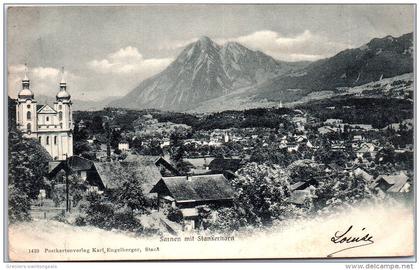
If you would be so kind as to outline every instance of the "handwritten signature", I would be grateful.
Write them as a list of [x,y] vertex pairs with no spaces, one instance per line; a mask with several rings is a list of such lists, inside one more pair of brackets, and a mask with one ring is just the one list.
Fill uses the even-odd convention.
[[340,233],[340,231],[337,231],[331,239],[331,241],[335,244],[346,244],[353,243],[357,244],[350,247],[343,248],[328,255],[326,256],[328,257],[332,257],[333,255],[343,251],[347,250],[364,246],[370,245],[374,243],[373,238],[373,236],[368,233],[362,232],[367,228],[362,228],[361,233],[363,233],[362,236],[352,236],[354,229],[352,232],[353,226],[352,224],[344,233]]

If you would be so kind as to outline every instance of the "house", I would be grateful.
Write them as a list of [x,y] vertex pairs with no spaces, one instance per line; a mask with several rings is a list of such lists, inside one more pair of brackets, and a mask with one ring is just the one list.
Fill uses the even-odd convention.
[[162,175],[179,175],[178,171],[166,160],[159,156],[129,155],[124,161],[118,162],[94,162],[94,168],[101,184],[99,189],[108,189],[110,190],[119,188],[121,181],[120,172],[124,171],[132,173],[133,177],[141,179],[140,187],[143,191],[145,196],[151,197],[151,194],[147,192],[162,178]]
[[119,142],[118,145],[118,149],[122,151],[128,151],[130,149],[129,144],[129,143],[125,141],[123,142]]
[[81,157],[75,156],[69,158],[68,161],[63,161],[53,169],[51,171],[48,175],[50,179],[56,176],[61,171],[72,173],[76,173],[80,177],[90,186],[100,191],[116,189],[120,187],[121,181],[120,171],[127,171],[132,173],[134,177],[137,177],[142,180],[140,188],[145,192],[145,195],[149,195],[148,191],[162,178],[162,174],[167,175],[179,175],[178,171],[166,160],[159,156],[151,156],[129,155],[123,162],[98,162],[89,160]]
[[382,190],[384,192],[409,192],[410,190],[410,185],[408,182],[408,177],[405,173],[401,171],[399,174],[387,175],[380,175],[376,178],[374,183],[373,184],[373,188]]
[[[57,164],[51,169],[47,175],[47,178],[51,179],[56,177],[61,172],[69,174],[75,174],[85,181],[89,186],[95,186],[99,188],[99,189],[104,188],[100,180],[98,179],[96,170],[94,166],[94,162],[88,159],[82,157],[76,156],[71,156],[66,161],[62,161]],[[65,179],[58,179],[64,183]]]
[[169,139],[165,139],[161,142],[160,147],[163,148],[169,146],[170,146],[170,140]]
[[376,155],[377,151],[376,152],[376,147],[373,143],[369,143],[365,142],[366,143],[362,143],[356,150],[356,155],[358,158],[362,158],[364,154],[368,153],[373,159]]
[[287,150],[289,153],[296,152],[299,150],[299,145],[295,143],[288,143],[287,146]]
[[166,209],[172,207],[177,207],[181,209],[188,208],[194,208],[201,205],[207,205],[228,206],[232,205],[234,192],[227,180],[222,174],[214,174],[210,175],[192,175],[172,177],[162,177],[153,187],[150,191],[150,193],[156,193],[159,210]]

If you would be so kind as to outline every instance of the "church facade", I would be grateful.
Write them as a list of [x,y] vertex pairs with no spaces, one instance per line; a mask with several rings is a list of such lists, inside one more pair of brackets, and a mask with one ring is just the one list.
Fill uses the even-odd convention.
[[17,128],[22,131],[25,137],[37,139],[41,145],[45,148],[54,160],[64,160],[73,155],[73,138],[72,133],[73,129],[72,106],[71,97],[67,90],[67,85],[64,79],[64,71],[59,86],[59,90],[56,95],[56,100],[52,106],[45,104],[44,105],[38,104],[34,97],[34,93],[30,88],[30,82],[26,73],[22,83],[22,90],[19,91],[16,103],[16,114]]

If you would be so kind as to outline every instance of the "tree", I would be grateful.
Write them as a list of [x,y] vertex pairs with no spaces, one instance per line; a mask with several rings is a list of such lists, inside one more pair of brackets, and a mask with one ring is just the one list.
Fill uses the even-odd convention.
[[121,206],[127,206],[134,210],[143,211],[146,205],[146,201],[142,187],[141,189],[142,183],[146,181],[146,175],[134,175],[134,169],[128,169],[121,166],[115,165],[112,169],[114,173],[119,175],[120,179],[118,184],[118,188],[112,190],[108,192],[108,198],[115,204]]
[[13,185],[9,185],[8,190],[8,212],[9,222],[12,223],[25,221],[29,221],[31,219],[29,211],[30,209],[30,200],[28,196]]
[[48,162],[53,159],[44,148],[39,144],[37,140],[23,138],[21,132],[13,130],[9,131],[8,160],[8,177],[9,183],[32,199],[36,198],[39,193],[39,190],[43,188],[44,184],[43,178],[48,169]]
[[264,225],[271,224],[273,220],[281,217],[282,213],[281,208],[287,205],[287,199],[290,195],[290,184],[286,173],[277,165],[259,165],[256,163],[249,163],[237,172],[238,177],[233,179],[232,184],[235,190],[235,202],[242,213],[242,217],[249,225]]
[[102,117],[98,115],[97,115],[93,117],[91,127],[92,132],[95,134],[103,132],[103,124]]
[[294,162],[287,167],[287,170],[289,174],[290,178],[290,180],[289,180],[291,184],[302,181],[307,181],[314,180],[318,178],[323,175],[323,172],[321,168],[320,164],[317,163],[311,160],[306,159],[308,160],[299,160]]

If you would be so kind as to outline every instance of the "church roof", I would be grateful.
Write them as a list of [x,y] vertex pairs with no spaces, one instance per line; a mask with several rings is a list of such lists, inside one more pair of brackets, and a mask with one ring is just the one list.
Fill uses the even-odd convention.
[[37,107],[37,112],[40,113],[57,113],[57,111],[52,108],[52,107],[47,104],[43,105],[39,105],[40,106],[41,106],[38,110],[38,106]]

